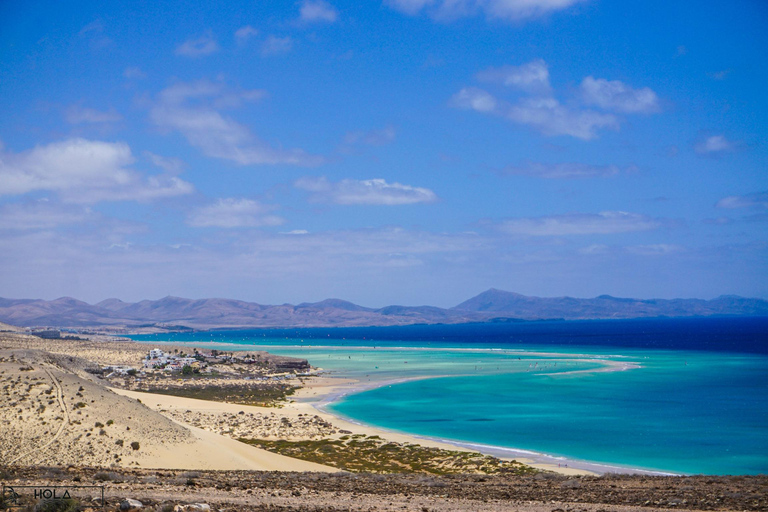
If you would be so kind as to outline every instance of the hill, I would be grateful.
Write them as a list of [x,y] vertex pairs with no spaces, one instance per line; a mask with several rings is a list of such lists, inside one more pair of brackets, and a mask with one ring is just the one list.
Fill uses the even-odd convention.
[[166,329],[164,330],[263,327],[339,327],[482,322],[508,320],[564,319],[568,320],[661,317],[679,317],[724,315],[735,316],[768,316],[768,301],[729,295],[710,300],[694,299],[646,299],[620,298],[604,295],[592,298],[555,297],[549,298],[535,297],[494,289],[490,289],[451,308],[428,306],[388,306],[376,309],[361,306],[339,299],[328,299],[313,303],[269,305],[224,298],[190,299],[169,296],[158,300],[144,300],[134,303],[124,302],[118,299],[108,299],[93,305],[68,297],[49,301],[29,299],[0,299],[0,321],[26,327],[40,326],[108,328],[113,327]]
[[456,311],[480,313],[492,313],[502,317],[530,319],[546,319],[559,318],[572,320],[581,319],[633,318],[666,316],[671,317],[730,315],[735,316],[768,316],[768,301],[731,296],[722,296],[709,301],[698,299],[648,299],[620,298],[604,295],[589,299],[567,297],[545,298],[527,296],[495,289],[490,289],[456,306],[452,310]]

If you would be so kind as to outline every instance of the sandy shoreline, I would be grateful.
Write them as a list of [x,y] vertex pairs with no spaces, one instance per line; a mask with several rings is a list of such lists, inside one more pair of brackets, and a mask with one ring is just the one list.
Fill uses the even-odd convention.
[[[116,393],[138,399],[152,409],[165,413],[179,411],[201,412],[217,417],[222,414],[236,414],[240,413],[262,415],[274,414],[295,423],[302,416],[318,416],[343,431],[370,436],[378,436],[393,442],[407,444],[417,444],[425,447],[472,452],[478,452],[505,460],[515,460],[538,469],[556,472],[565,475],[598,475],[608,473],[659,475],[670,475],[664,473],[563,458],[525,450],[485,445],[457,440],[442,439],[395,431],[359,422],[329,411],[326,407],[345,396],[384,385],[388,385],[418,378],[383,381],[362,384],[357,380],[338,377],[313,377],[293,396],[294,400],[279,409],[209,401],[117,389],[112,389]],[[338,439],[338,434],[325,437]],[[190,423],[179,423],[188,427]],[[297,436],[301,440],[307,436]]]
[[[515,460],[535,468],[567,475],[598,475],[610,473],[669,476],[677,474],[567,458],[529,450],[475,443],[469,441],[437,438],[387,429],[345,417],[331,410],[329,406],[347,396],[377,388],[416,380],[454,376],[450,375],[428,375],[364,382],[346,377],[314,377],[292,396],[298,402],[310,405],[314,410],[313,414],[319,414],[345,430],[368,435],[375,435],[400,443],[410,443],[451,450],[478,452],[505,460]],[[603,368],[563,372],[555,375],[569,375],[579,373],[625,371],[642,367],[638,363],[627,361],[613,361],[594,357],[587,354],[567,354],[538,352],[525,352],[526,355],[550,356],[564,356],[601,364]],[[476,352],[498,352],[502,349],[472,348],[449,348],[439,349],[420,347],[388,347],[387,350],[442,350]],[[210,342],[175,342],[181,345],[192,346],[228,346],[233,350],[245,350],[245,345]],[[261,346],[253,345],[261,350],[285,348],[296,349],[296,345]],[[350,349],[354,346],[339,347],[335,346],[311,345],[313,349]],[[139,341],[135,343],[145,344],[149,342]],[[297,407],[298,403],[286,407]]]
[[[344,422],[348,430],[360,430],[386,438],[397,436],[398,442],[407,442],[447,449],[475,451],[505,460],[515,460],[536,468],[568,475],[598,475],[610,473],[668,476],[677,475],[674,473],[664,472],[565,458],[528,450],[489,445],[467,441],[438,438],[409,433],[399,432],[363,423],[329,410],[329,406],[346,396],[381,387],[409,381],[442,377],[440,376],[422,376],[365,383],[351,379],[338,378],[340,383],[333,383],[337,378],[325,377],[329,382],[320,384],[308,383],[294,397],[309,404],[319,413],[335,418],[334,422]],[[625,371],[626,367],[618,364],[614,367],[594,371]],[[313,401],[307,401],[310,396]]]
[[[283,438],[299,440],[323,438],[337,439],[346,433],[376,436],[395,443],[412,444],[455,451],[478,452],[505,460],[516,460],[536,468],[568,475],[591,475],[612,472],[643,474],[664,474],[624,467],[614,467],[550,456],[525,450],[483,445],[460,440],[439,439],[385,429],[355,421],[332,412],[328,406],[346,396],[369,389],[411,380],[438,377],[431,375],[366,382],[340,376],[315,376],[303,380],[302,386],[285,406],[278,408],[260,407],[202,400],[116,389],[112,389],[116,394],[141,400],[142,404],[161,414],[176,424],[188,428],[206,451],[186,459],[175,453],[163,453],[162,447],[153,455],[143,450],[143,457],[132,457],[132,462],[139,467],[175,467],[185,469],[271,469],[328,471],[332,469],[293,459],[279,460],[269,456],[281,457],[243,444],[232,438],[231,427],[227,433],[220,425],[234,421],[232,416],[242,412],[258,420],[258,431],[242,433],[242,437],[273,439]],[[80,357],[103,364],[113,363],[136,364],[146,352],[148,345],[171,347],[205,346],[209,343],[152,343],[107,339],[81,341],[67,340],[50,341],[24,336],[11,344],[19,348],[46,350]],[[629,368],[628,363],[601,361],[607,365],[603,371],[620,371]],[[285,428],[285,424],[275,425],[278,420],[294,426],[292,430]],[[207,462],[200,462],[214,452],[217,456]],[[258,457],[253,456],[252,450],[260,452]],[[260,345],[259,350],[272,348]]]

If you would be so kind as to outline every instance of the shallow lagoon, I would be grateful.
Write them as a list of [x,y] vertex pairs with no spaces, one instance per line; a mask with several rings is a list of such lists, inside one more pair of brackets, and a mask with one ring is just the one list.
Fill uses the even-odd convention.
[[[432,339],[421,330],[415,340],[382,337],[380,328],[356,331],[356,340],[333,336],[338,330],[301,330],[296,338],[270,330],[137,336],[136,340],[186,342],[225,349],[265,349],[278,354],[302,357],[336,375],[354,377],[366,385],[382,387],[347,395],[330,405],[329,410],[361,422],[430,437],[520,449],[600,463],[680,473],[753,474],[768,472],[768,359],[763,348],[738,335],[723,339],[729,331],[720,322],[721,334],[713,335],[711,325],[701,324],[708,350],[659,349],[663,336],[669,346],[696,337],[689,322],[683,333],[675,322],[666,330],[658,322],[632,336],[632,332],[641,322],[620,327],[621,336],[611,335],[617,346],[603,344],[583,345],[557,342],[570,327],[582,343],[595,323],[561,322],[554,324],[551,343],[540,343],[546,336],[546,326],[535,325],[535,336],[518,332],[505,337],[481,336],[461,342],[467,330],[447,340],[444,325]],[[764,339],[761,329],[749,324],[748,334],[759,342]],[[650,339],[653,348],[639,348],[636,339]],[[727,350],[731,347],[755,348],[749,352]],[[604,323],[592,330],[605,333]],[[736,324],[733,333],[746,332]],[[432,379],[408,380],[428,376]]]

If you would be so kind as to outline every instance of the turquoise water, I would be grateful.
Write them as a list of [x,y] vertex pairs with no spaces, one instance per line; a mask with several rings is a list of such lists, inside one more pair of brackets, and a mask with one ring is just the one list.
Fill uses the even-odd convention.
[[765,374],[766,358],[678,353],[654,354],[643,359],[643,368],[623,371],[574,373],[529,372],[421,380],[373,390],[348,397],[331,408],[339,413],[367,423],[444,439],[467,440],[488,445],[512,447],[601,463],[681,473],[752,474],[765,473],[768,468],[768,406]]
[[[325,330],[310,337],[304,332],[300,338],[270,337],[270,331],[227,333],[192,333],[183,335],[134,337],[143,341],[164,340],[243,350],[262,348],[278,354],[303,357],[334,375],[354,377],[369,386],[382,386],[347,396],[329,406],[331,411],[354,420],[394,430],[443,439],[528,450],[576,460],[678,473],[751,474],[768,473],[768,356],[761,350],[746,352],[648,349],[624,346],[549,344],[527,343],[525,339],[511,342],[457,343],[455,339],[409,340],[340,339],[333,336],[333,331]],[[424,375],[432,378],[407,381]]]

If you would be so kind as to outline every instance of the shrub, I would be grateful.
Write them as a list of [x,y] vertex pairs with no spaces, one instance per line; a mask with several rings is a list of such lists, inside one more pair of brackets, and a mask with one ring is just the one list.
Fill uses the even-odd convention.
[[70,498],[69,499],[44,501],[35,506],[34,510],[37,512],[77,512],[80,508],[78,502]]
[[130,445],[133,450],[139,450],[140,446],[140,445],[138,441],[134,441],[130,443],[132,444]]

